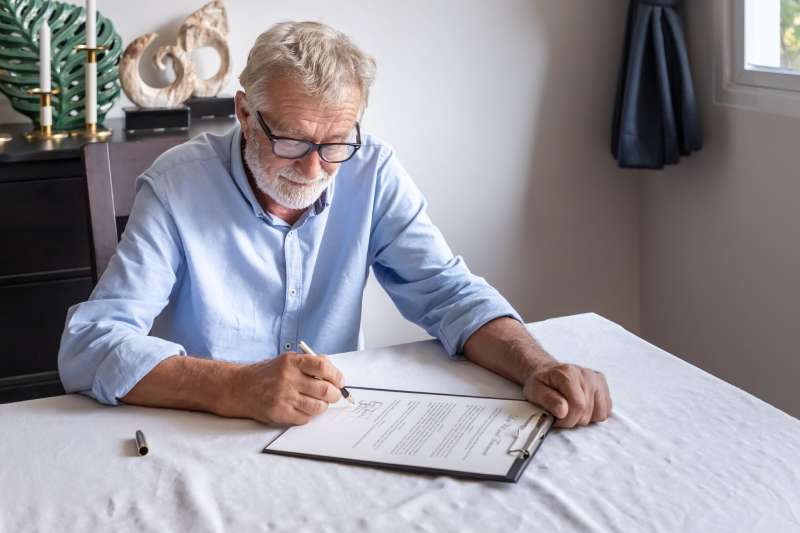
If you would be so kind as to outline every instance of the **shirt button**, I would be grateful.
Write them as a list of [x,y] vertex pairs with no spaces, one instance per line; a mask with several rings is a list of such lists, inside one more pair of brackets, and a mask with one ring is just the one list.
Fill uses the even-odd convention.
[[289,292],[291,296],[295,296],[297,292],[296,289],[292,288]]
[[291,349],[292,346],[291,343],[287,342],[284,345],[284,349],[287,350]]

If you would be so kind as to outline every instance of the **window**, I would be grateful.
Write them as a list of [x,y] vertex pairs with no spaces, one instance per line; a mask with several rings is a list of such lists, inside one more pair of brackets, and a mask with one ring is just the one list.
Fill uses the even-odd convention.
[[800,117],[800,0],[725,0],[715,4],[714,19],[717,31],[716,74],[714,78],[715,102],[723,104]]
[[734,82],[744,85],[800,92],[800,0],[735,0],[736,4],[733,20],[732,74]]

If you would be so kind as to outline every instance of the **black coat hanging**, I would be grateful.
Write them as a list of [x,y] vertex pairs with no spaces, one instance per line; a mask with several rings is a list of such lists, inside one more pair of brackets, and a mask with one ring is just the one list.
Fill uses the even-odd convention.
[[699,150],[702,146],[700,123],[690,69],[688,53],[680,19],[676,10],[679,0],[631,0],[628,11],[627,26],[614,110],[611,151],[621,168],[661,168],[666,164],[678,163],[680,155],[689,155],[692,150]]

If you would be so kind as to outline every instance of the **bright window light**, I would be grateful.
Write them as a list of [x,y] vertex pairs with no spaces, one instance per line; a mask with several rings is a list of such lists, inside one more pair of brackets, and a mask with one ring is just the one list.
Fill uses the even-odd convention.
[[800,0],[745,0],[745,68],[749,70],[776,70],[800,75]]

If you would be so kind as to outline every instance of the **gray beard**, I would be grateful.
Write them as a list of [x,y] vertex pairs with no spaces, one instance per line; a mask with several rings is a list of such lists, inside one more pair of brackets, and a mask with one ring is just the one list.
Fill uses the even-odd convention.
[[253,141],[245,143],[244,152],[244,158],[258,188],[283,207],[291,209],[305,209],[314,203],[329,185],[336,173],[329,174],[320,168],[320,174],[310,185],[301,185],[295,182],[308,183],[308,179],[296,172],[293,167],[287,167],[275,173],[267,172],[259,157],[263,145],[257,135],[253,135]]

